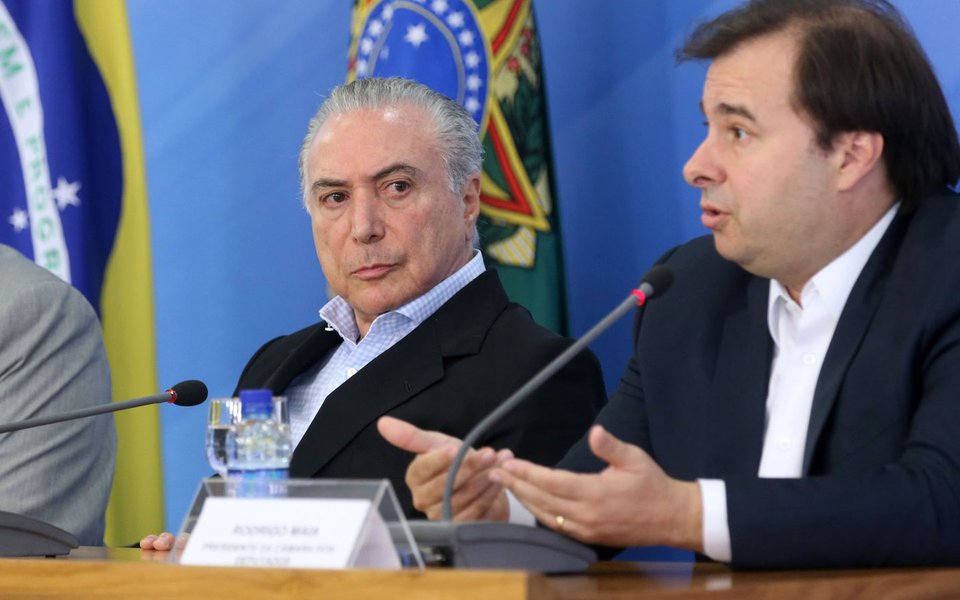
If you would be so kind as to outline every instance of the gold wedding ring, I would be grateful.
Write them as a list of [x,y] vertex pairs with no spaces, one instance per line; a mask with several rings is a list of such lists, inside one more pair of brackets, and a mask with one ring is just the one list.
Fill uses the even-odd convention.
[[557,515],[555,520],[556,520],[557,529],[558,531],[562,531],[564,527],[566,521],[564,517],[561,515]]

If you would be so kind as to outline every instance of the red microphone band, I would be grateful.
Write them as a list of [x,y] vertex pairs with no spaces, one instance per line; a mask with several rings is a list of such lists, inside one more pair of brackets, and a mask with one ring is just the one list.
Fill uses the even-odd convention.
[[631,294],[637,298],[637,306],[641,306],[645,304],[647,298],[645,294],[639,289],[635,289],[631,291]]
[[173,389],[172,388],[164,391],[169,394],[170,394],[171,398],[166,402],[169,403],[176,403],[178,396],[177,392]]

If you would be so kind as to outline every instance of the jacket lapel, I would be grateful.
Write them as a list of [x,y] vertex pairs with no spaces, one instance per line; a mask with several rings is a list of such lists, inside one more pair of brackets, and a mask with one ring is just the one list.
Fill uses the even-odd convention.
[[328,355],[342,340],[334,330],[325,328],[325,323],[321,323],[316,328],[299,346],[288,354],[276,369],[265,380],[263,387],[270,389],[277,395],[282,395],[292,380]]
[[727,312],[723,324],[712,392],[711,410],[706,415],[705,431],[710,431],[711,440],[705,453],[706,473],[719,477],[739,476],[756,477],[762,450],[770,366],[772,358],[772,344],[767,325],[767,305],[769,290],[769,280],[753,276],[748,285],[745,300],[738,306],[732,306]]
[[327,397],[294,453],[291,462],[291,474],[296,477],[311,477],[321,469],[362,431],[380,417],[442,379],[444,372],[444,357],[473,354],[480,350],[484,336],[494,320],[506,305],[507,300],[495,272],[488,271],[465,287],[413,331],[354,375]]
[[815,389],[805,447],[802,471],[803,475],[807,475],[819,440],[838,395],[843,381],[881,301],[897,250],[901,244],[909,217],[898,215],[892,223],[864,267],[846,302],[827,351]]

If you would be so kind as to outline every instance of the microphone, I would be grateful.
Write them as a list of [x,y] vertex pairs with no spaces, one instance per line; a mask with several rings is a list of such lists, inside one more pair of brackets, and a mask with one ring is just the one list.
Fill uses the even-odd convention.
[[[50,524],[34,518],[5,511],[0,511],[0,557],[29,556],[53,556],[66,554],[79,545],[78,540],[70,533]],[[197,380],[188,380],[179,383],[162,393],[131,400],[103,405],[47,417],[37,418],[12,423],[0,426],[0,434],[61,422],[129,409],[150,404],[169,403],[181,406],[194,406],[203,402],[207,397],[208,391],[205,384]]]
[[667,291],[674,280],[672,272],[666,266],[656,265],[643,277],[639,286],[612,311],[562,353],[544,367],[473,428],[465,437],[453,461],[445,483],[442,509],[443,522],[415,521],[409,523],[411,531],[419,544],[438,549],[456,567],[502,568],[524,568],[546,572],[576,571],[584,569],[597,558],[591,549],[567,537],[543,528],[492,522],[453,523],[452,496],[457,474],[466,454],[477,440],[494,424],[512,410],[629,310],[644,305],[646,301]]
[[194,406],[203,402],[207,397],[208,391],[206,386],[203,382],[196,380],[188,380],[179,383],[162,393],[130,400],[97,406],[52,416],[35,418],[8,424],[0,425],[0,433],[6,433],[61,422],[67,421],[114,412],[151,404],[168,403],[175,404],[179,406]]

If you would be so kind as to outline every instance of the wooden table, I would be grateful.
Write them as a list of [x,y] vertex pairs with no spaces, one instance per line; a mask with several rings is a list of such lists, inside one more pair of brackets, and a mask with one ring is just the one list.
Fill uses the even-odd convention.
[[820,598],[897,598],[907,599],[960,598],[960,568],[768,572],[736,572],[717,564],[661,563],[600,563],[585,574],[550,576],[519,571],[460,571],[433,569],[424,572],[404,571],[249,569],[181,566],[167,562],[165,553],[149,553],[134,549],[79,548],[68,557],[52,559],[0,559],[0,599],[46,598],[137,599],[144,598],[187,599],[327,598],[404,600],[408,598],[510,600],[540,599],[711,598],[815,599]]

